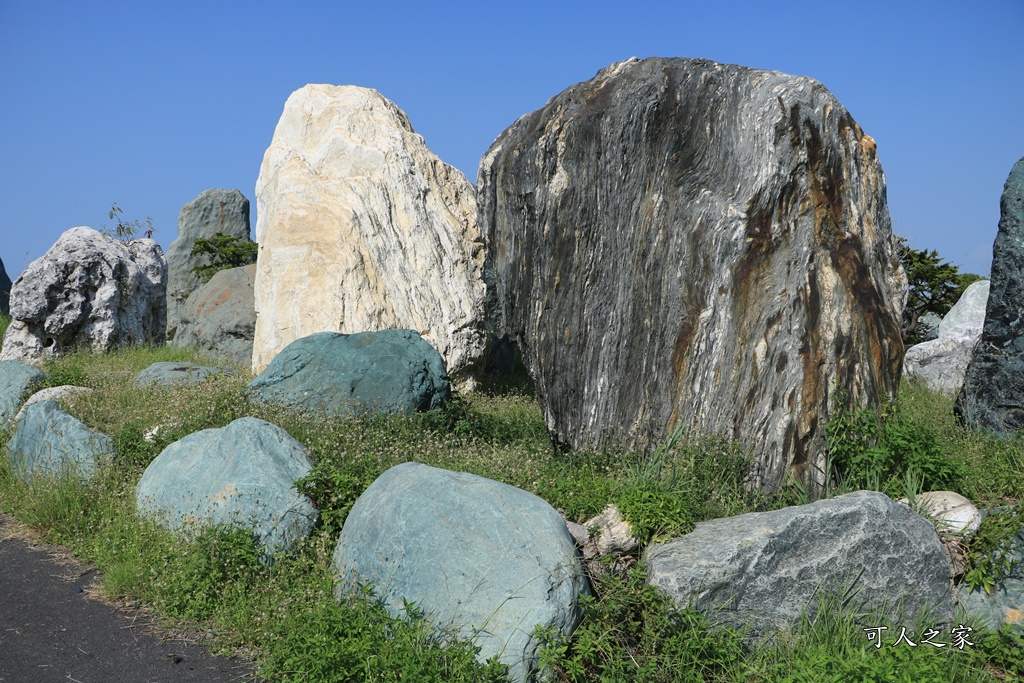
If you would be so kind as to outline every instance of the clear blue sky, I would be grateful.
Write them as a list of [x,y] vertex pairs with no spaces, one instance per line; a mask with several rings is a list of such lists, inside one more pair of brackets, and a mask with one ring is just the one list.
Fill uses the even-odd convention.
[[254,188],[261,161],[288,94],[307,83],[353,84],[375,88],[405,110],[432,150],[475,182],[479,159],[503,128],[570,85],[589,78],[606,65],[633,56],[699,57],[816,78],[832,91],[876,142],[888,183],[888,200],[895,230],[918,248],[932,248],[964,270],[988,274],[1002,186],[1014,162],[1024,154],[1024,0],[809,2],[724,1],[624,2],[356,2],[63,2],[40,0],[0,0],[0,255],[13,279],[71,226],[111,224],[106,213],[116,201],[128,219],[153,218],[157,240],[166,248],[176,236],[179,209],[206,188],[237,188],[255,204]]

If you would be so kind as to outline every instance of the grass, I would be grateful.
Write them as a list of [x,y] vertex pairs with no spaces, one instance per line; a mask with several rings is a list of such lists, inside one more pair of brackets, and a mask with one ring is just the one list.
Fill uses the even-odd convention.
[[[367,591],[342,601],[334,599],[330,559],[347,512],[363,490],[388,467],[410,460],[484,476],[532,491],[580,523],[614,501],[645,544],[687,532],[700,520],[782,507],[807,497],[793,488],[769,495],[744,488],[747,459],[743,447],[720,439],[681,434],[649,456],[612,451],[555,453],[531,388],[525,377],[503,378],[433,414],[383,419],[321,420],[246,402],[243,387],[253,376],[245,369],[188,387],[138,388],[131,381],[137,372],[156,361],[207,361],[191,350],[140,347],[102,355],[75,353],[46,365],[47,385],[71,383],[92,387],[96,392],[64,401],[65,408],[88,425],[113,437],[115,460],[89,483],[68,479],[21,481],[0,457],[0,509],[102,570],[105,596],[144,603],[160,613],[167,624],[213,634],[215,649],[251,655],[267,679],[278,681],[504,681],[502,666],[475,662],[473,648],[454,637],[438,638],[414,608],[403,620],[390,617]],[[584,601],[584,621],[570,640],[543,632],[545,671],[558,681],[782,681],[877,680],[978,681],[1021,680],[1022,638],[976,630],[978,644],[966,649],[870,645],[863,630],[864,623],[887,623],[880,617],[852,613],[841,597],[821,596],[823,604],[793,633],[751,651],[736,632],[713,626],[698,612],[674,609],[663,595],[645,583],[640,561],[624,575],[610,571],[594,579],[594,597]],[[322,523],[296,554],[262,565],[251,535],[232,529],[212,529],[187,542],[135,516],[134,488],[145,467],[164,447],[194,431],[221,426],[247,414],[279,425],[310,450],[315,469],[298,485],[321,509]],[[862,459],[864,450],[875,448],[873,460],[892,486],[899,466],[925,461],[939,473],[949,469],[961,491],[985,507],[1020,501],[1024,450],[1019,441],[1000,441],[960,429],[952,418],[951,401],[917,386],[905,386],[883,424],[853,428],[836,447]],[[831,487],[835,494],[851,488],[854,472]],[[162,427],[149,442],[144,435],[158,425]],[[926,624],[909,629],[915,639]],[[1,448],[11,433],[0,433]]]

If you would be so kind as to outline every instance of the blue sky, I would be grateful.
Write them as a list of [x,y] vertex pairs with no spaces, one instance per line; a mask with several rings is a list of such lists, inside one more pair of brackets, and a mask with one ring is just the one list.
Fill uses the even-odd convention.
[[988,274],[1002,186],[1014,162],[1024,154],[1024,0],[812,2],[708,2],[586,3],[320,2],[76,2],[0,0],[0,254],[12,279],[71,226],[111,224],[106,214],[116,201],[130,220],[152,217],[158,241],[166,248],[176,236],[180,208],[208,187],[237,188],[255,204],[254,188],[261,161],[288,94],[307,83],[353,84],[375,88],[405,110],[432,150],[475,182],[478,160],[503,129],[565,88],[624,58],[656,56],[697,57],[814,77],[830,89],[876,142],[887,180],[894,229],[918,248],[932,248],[964,270]]

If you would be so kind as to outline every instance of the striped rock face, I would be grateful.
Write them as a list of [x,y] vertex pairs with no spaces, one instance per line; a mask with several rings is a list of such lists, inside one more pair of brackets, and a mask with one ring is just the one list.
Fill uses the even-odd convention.
[[351,333],[402,328],[415,329],[437,349],[456,383],[470,383],[487,350],[484,317],[483,242],[476,220],[475,189],[460,172],[440,161],[413,130],[405,113],[376,91],[352,86],[307,85],[290,95],[261,167],[256,189],[258,213],[256,232],[259,248],[255,286],[256,323],[252,359],[253,372],[260,373],[288,343],[320,331]]
[[871,405],[896,392],[903,352],[899,326],[907,286],[891,234],[883,175],[874,144],[831,93],[811,79],[690,59],[647,59],[618,63],[560,94],[504,131],[482,160],[478,185],[479,216],[494,268],[503,325],[519,347],[537,386],[548,429],[556,441],[580,449],[616,444],[648,449],[678,428],[739,438],[754,448],[756,482],[776,486],[790,472],[813,485],[823,469],[823,428],[837,390],[853,405]]

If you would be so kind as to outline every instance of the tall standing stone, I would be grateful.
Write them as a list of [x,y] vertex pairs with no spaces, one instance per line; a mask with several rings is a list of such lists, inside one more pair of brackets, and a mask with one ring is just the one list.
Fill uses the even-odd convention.
[[823,428],[838,388],[856,405],[872,405],[896,392],[903,349],[899,328],[906,283],[892,238],[883,175],[873,141],[828,90],[812,79],[692,59],[634,59],[608,67],[590,81],[573,86],[504,131],[482,159],[478,185],[479,216],[493,262],[503,325],[519,348],[536,386],[549,432],[555,441],[579,449],[618,444],[647,449],[676,429],[726,434],[754,447],[756,481],[776,485],[789,473],[814,482],[823,470]]
[[1012,167],[1001,198],[1001,214],[993,250],[989,296],[981,339],[976,347],[954,407],[956,413],[963,423],[974,429],[983,429],[1008,437],[1024,427],[1024,307],[1024,157]]
[[258,374],[289,342],[322,331],[349,333],[402,328],[415,329],[440,352],[452,378],[470,383],[484,357],[488,337],[484,322],[484,244],[477,224],[474,188],[459,171],[440,161],[413,130],[405,113],[374,90],[348,86],[307,85],[289,96],[257,179],[257,240],[260,245],[255,286],[256,323],[252,369]]
[[173,340],[180,322],[185,304],[190,294],[203,283],[191,270],[196,267],[209,264],[209,256],[203,255],[192,258],[191,253],[197,239],[209,239],[220,232],[247,242],[251,240],[250,231],[250,203],[238,190],[208,189],[184,206],[179,214],[178,227],[178,238],[171,243],[167,253],[168,274],[167,295],[167,340]]

